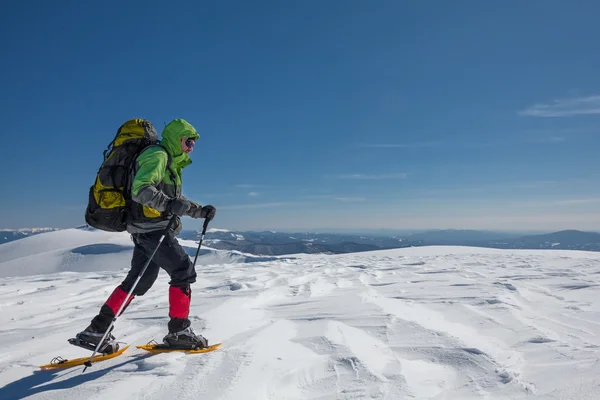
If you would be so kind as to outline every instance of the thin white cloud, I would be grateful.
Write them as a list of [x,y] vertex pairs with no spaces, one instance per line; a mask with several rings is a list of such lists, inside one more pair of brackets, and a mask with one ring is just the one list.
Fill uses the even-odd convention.
[[581,205],[591,204],[595,204],[600,203],[600,198],[583,198],[581,199],[569,199],[561,200],[539,201],[525,202],[513,203],[513,206],[524,207],[551,207],[555,206],[562,207],[573,207]]
[[416,143],[396,144],[362,144],[358,147],[371,148],[416,148],[431,147],[438,146],[442,144],[441,142],[420,142]]
[[200,201],[203,199],[212,198],[217,198],[230,197],[234,195],[234,193],[201,193],[194,192],[190,193],[184,193],[184,195],[188,198],[192,200],[196,199]]
[[519,115],[535,117],[564,117],[577,115],[594,114],[600,114],[600,95],[557,100],[555,100],[548,104],[535,104],[519,112]]
[[254,188],[259,186],[260,185],[246,184],[238,184],[234,187],[245,189],[249,189]]
[[566,205],[588,204],[596,203],[600,203],[600,198],[590,198],[586,199],[581,199],[565,200],[557,202],[557,204]]
[[330,199],[336,197],[333,195],[329,195],[321,194],[319,195],[306,195],[302,197],[305,199],[316,199],[314,200],[323,199]]
[[339,179],[362,180],[383,180],[402,179],[406,179],[408,175],[407,173],[391,173],[387,174],[347,174],[343,174],[335,176],[335,178]]
[[331,200],[348,203],[353,202],[363,202],[367,200],[366,198],[362,197],[353,196],[333,195],[307,195],[302,197],[305,199],[320,200]]
[[529,140],[529,142],[534,143],[561,143],[566,142],[567,138],[563,136],[550,136],[546,137],[543,137],[533,138]]
[[254,209],[269,208],[280,207],[284,207],[301,206],[310,205],[313,203],[303,202],[270,202],[268,203],[258,203],[244,204],[224,206],[219,207],[220,210],[235,210]]
[[249,191],[248,196],[255,197],[253,196],[257,196],[260,194],[257,192],[250,192]]
[[594,130],[583,128],[578,128],[560,129],[554,128],[550,129],[532,130],[524,132],[525,140],[530,143],[557,144],[591,135],[596,133],[596,130]]
[[555,188],[562,188],[568,185],[574,185],[579,181],[570,179],[565,181],[553,180],[525,181],[517,182],[500,182],[494,183],[465,185],[461,186],[457,185],[445,186],[427,190],[424,193],[428,195],[442,196],[451,194],[478,193],[482,192],[486,193],[493,192],[509,192],[514,193],[515,191],[526,190],[533,190]]
[[362,202],[366,201],[366,198],[362,197],[332,197],[333,200],[337,200],[338,201],[347,203],[352,202]]

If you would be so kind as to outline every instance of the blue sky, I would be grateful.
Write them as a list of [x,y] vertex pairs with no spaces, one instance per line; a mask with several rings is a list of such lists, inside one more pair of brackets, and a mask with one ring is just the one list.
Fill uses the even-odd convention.
[[[275,1],[175,2],[13,2],[2,11],[0,27],[0,106],[4,145],[0,149],[3,191],[0,200],[0,228],[39,226],[69,227],[82,224],[87,197],[104,149],[121,123],[132,118],[148,118],[159,128],[174,118],[186,118],[202,135],[192,156],[194,163],[184,171],[184,193],[196,201],[218,207],[214,227],[237,229],[411,228],[455,228],[549,230],[572,228],[600,231],[599,129],[600,125],[600,53],[598,49],[600,5],[594,2],[528,1],[489,2],[319,1]],[[185,219],[185,228],[197,228],[201,222]]]

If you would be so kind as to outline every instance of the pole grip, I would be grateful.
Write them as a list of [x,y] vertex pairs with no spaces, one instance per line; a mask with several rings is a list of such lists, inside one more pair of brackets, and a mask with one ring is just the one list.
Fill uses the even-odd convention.
[[204,236],[206,232],[209,222],[210,224],[211,219],[207,218],[206,218],[203,225],[202,235]]
[[178,217],[174,214],[171,218],[168,225],[167,226],[165,232],[165,236],[167,235],[169,231],[175,223]]

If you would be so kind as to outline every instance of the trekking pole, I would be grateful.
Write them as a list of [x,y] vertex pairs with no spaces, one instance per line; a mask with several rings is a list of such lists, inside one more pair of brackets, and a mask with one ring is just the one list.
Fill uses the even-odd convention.
[[193,265],[195,267],[199,252],[209,223],[212,220],[208,218],[206,218],[204,223],[201,237],[196,253]]
[[112,327],[122,312],[128,302],[127,303],[127,299],[129,299],[138,283],[144,274],[152,259],[157,251],[174,223],[175,223],[178,216],[174,215],[169,222],[166,229],[161,237],[158,244],[151,255],[148,259],[143,268],[136,279],[129,292],[125,300],[121,305],[108,328],[105,332],[102,338],[96,347],[92,355],[88,361],[84,363],[85,367],[82,373],[88,368],[92,366],[92,360],[95,355],[98,351],[100,347],[111,330]]

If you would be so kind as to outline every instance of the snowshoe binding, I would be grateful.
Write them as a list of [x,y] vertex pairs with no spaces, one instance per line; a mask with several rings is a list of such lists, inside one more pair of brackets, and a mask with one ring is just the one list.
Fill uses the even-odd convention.
[[163,338],[163,345],[158,345],[159,348],[178,350],[200,350],[208,347],[207,339],[200,335],[196,335],[193,331],[191,327],[190,327],[178,332],[171,332]]
[[[68,340],[70,344],[93,351],[95,350],[104,335],[104,332],[98,332],[90,325],[83,331],[77,334],[76,337]],[[117,352],[119,350],[119,346],[114,336],[110,333],[109,333],[100,347],[99,346],[98,352],[104,354],[109,354]]]

